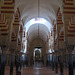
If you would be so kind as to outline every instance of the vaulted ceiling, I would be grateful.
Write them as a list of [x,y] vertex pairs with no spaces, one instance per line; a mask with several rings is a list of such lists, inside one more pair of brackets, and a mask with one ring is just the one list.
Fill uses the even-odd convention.
[[[56,20],[57,16],[56,18],[58,8],[60,7],[61,8],[63,4],[62,0],[15,0],[15,10],[18,6],[20,12],[21,20],[23,20],[24,24],[24,25],[30,20],[34,18],[37,18],[38,17],[38,13],[39,13],[39,17],[42,18],[43,18],[50,22],[51,26],[54,20]],[[28,31],[29,35],[31,38],[30,37],[31,40],[36,37],[38,36],[38,27],[37,26],[39,25],[35,24],[34,25],[30,27]],[[40,25],[40,29],[39,33],[40,31],[39,36],[42,37],[43,40],[46,40],[49,32],[46,26],[45,26],[41,24]]]
[[[15,8],[17,8],[18,7],[20,11],[21,17],[21,19],[23,19],[25,23],[31,19],[37,17],[38,17],[38,0],[15,0]],[[39,17],[42,17],[46,19],[52,23],[53,20],[56,19],[56,16],[58,8],[61,7],[63,2],[61,1],[63,0],[59,1],[61,0],[39,0]],[[61,5],[61,6],[60,7],[60,5]]]

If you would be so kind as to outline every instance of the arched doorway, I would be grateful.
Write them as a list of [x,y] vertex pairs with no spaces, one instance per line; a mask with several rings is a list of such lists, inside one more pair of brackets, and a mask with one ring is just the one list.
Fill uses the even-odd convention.
[[41,60],[41,49],[36,48],[35,50],[34,48],[34,61],[40,62]]

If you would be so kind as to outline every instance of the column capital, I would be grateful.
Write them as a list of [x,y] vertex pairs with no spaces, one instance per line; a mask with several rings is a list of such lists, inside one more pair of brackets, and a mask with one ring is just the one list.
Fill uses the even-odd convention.
[[56,54],[60,51],[55,51],[55,55]]
[[19,55],[20,52],[19,51],[15,51],[15,54],[18,55]]
[[59,55],[59,51],[55,51],[54,54],[55,55],[59,56],[57,55]]
[[53,55],[55,55],[55,52],[52,52]]
[[5,45],[1,45],[1,50],[2,50],[9,48]]
[[0,54],[6,54],[6,50],[8,49],[8,46],[4,45],[1,45],[1,49],[2,53]]
[[65,50],[66,49],[59,49],[59,53],[63,53]]
[[15,49],[10,49],[10,52],[12,55],[15,54]]
[[74,48],[74,45],[67,45],[67,47],[66,45],[68,52],[72,52]]

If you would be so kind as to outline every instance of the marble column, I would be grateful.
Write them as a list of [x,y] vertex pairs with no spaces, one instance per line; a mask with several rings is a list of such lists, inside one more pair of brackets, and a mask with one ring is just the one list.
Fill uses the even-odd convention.
[[1,53],[1,58],[0,71],[0,75],[4,75],[6,62],[6,51],[7,47],[5,46],[1,46],[2,54]]
[[30,68],[30,55],[28,53],[28,65]]
[[58,56],[56,51],[55,58],[55,72],[58,73]]
[[[48,54],[48,66],[50,66],[50,54]],[[47,63],[46,62],[46,64],[47,64]]]
[[44,55],[44,66],[46,66],[46,55]]
[[19,65],[19,55],[16,55],[16,73],[18,71]]
[[54,72],[54,53],[52,53],[52,69]]
[[1,53],[0,55],[0,75],[1,73]]
[[10,70],[10,75],[13,75],[13,65],[14,67],[13,62],[13,58],[14,56],[15,55],[11,54],[11,59]]
[[69,51],[68,57],[68,61],[69,71],[69,75],[73,75],[73,57],[72,52],[74,48],[74,45],[68,45],[67,47],[68,53]]
[[19,55],[20,61],[20,71],[23,65],[22,64],[22,54]]
[[50,53],[50,64],[52,70],[52,53]]
[[62,55],[63,52],[61,50],[60,54],[59,59],[60,71],[60,75],[63,75],[63,53]]

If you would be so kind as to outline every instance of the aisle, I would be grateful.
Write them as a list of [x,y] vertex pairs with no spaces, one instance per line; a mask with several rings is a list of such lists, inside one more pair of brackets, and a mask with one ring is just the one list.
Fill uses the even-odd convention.
[[[23,68],[21,71],[21,75],[60,75],[60,70],[58,68],[58,74],[56,74],[54,70],[53,72],[50,68],[46,67],[26,67],[28,68]],[[8,66],[6,66],[5,73],[5,75],[10,75],[10,67]],[[64,71],[64,75],[69,75],[68,72],[68,68],[65,68]],[[15,66],[13,70],[13,75],[16,75],[16,71]],[[75,75],[75,68],[74,70],[74,75]]]
[[[58,74],[55,73],[55,71],[51,71],[53,70],[48,67],[44,67],[42,63],[40,62],[35,62],[33,67],[26,67],[21,70],[21,75],[60,75],[60,69],[58,67]],[[10,75],[10,67],[8,66],[6,66],[5,71],[5,75]],[[68,68],[64,68],[64,75],[69,75],[68,72]],[[13,75],[16,75],[16,71],[15,66],[13,70]],[[75,68],[74,70],[74,75],[75,75]]]
[[55,72],[51,70],[51,69],[47,67],[43,67],[43,64],[40,62],[34,62],[34,66],[33,67],[29,67],[22,70],[22,75],[58,75],[60,74],[55,74]]
[[39,68],[34,68],[30,67],[32,68],[26,68],[22,70],[22,75],[58,75],[60,74],[55,74],[55,72],[51,70],[50,69],[45,67]]

